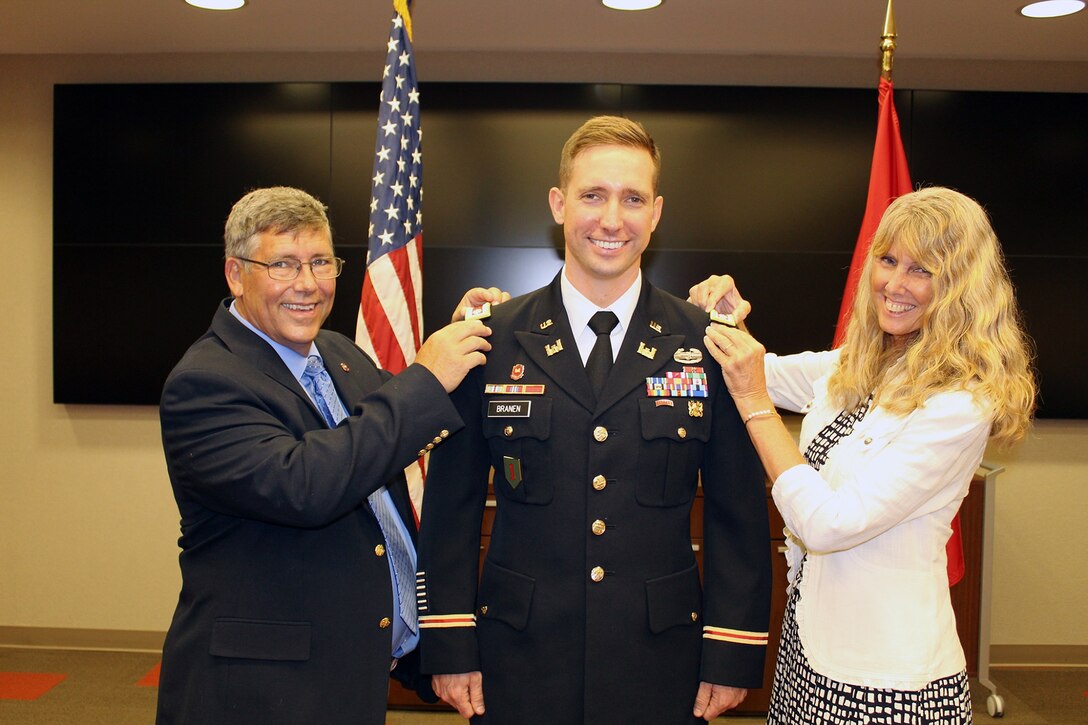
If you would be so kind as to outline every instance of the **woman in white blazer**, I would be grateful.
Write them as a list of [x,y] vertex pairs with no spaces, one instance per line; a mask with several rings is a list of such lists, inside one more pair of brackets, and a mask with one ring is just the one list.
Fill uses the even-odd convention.
[[[900,197],[891,204],[874,235],[843,346],[834,351],[783,356],[768,354],[745,330],[712,324],[706,338],[773,484],[772,494],[787,526],[790,592],[768,717],[768,723],[971,723],[970,691],[948,591],[945,548],[957,512],[989,439],[1006,445],[1024,436],[1034,407],[1035,387],[1030,355],[999,245],[984,210],[970,198],[949,189],[929,188]],[[713,277],[691,289],[691,302],[743,318],[751,308],[728,277]],[[775,408],[804,413],[799,450]]]

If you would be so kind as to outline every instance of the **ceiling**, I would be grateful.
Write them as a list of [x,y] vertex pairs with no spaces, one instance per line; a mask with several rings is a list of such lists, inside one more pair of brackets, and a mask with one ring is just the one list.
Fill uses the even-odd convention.
[[[886,0],[665,0],[660,8],[635,14],[607,10],[595,0],[415,0],[413,7],[416,51],[472,52],[623,53],[673,53],[741,56],[874,57],[881,33]],[[264,52],[350,52],[383,46],[392,9],[390,0],[249,0],[245,8],[227,13],[193,9],[181,0],[3,0],[0,4],[0,54],[86,54]],[[900,0],[895,5],[900,58],[1088,62],[1088,10],[1063,19],[1027,20],[1016,13],[1025,0]]]
[[[741,67],[740,82],[749,68],[778,63],[777,83],[804,85],[872,83],[887,0],[667,0],[657,9],[633,14],[608,10],[595,0],[414,0],[412,10],[417,58],[423,77],[439,79],[460,74],[477,79],[578,79],[582,81],[731,82],[719,67]],[[0,54],[102,53],[106,54],[275,53],[301,64],[314,59],[383,55],[393,0],[250,0],[244,9],[230,12],[197,11],[182,0],[1,0],[0,5]],[[1009,85],[1044,90],[1056,75],[1064,78],[1059,89],[1088,90],[1088,11],[1054,20],[1027,20],[1016,12],[1028,0],[899,0],[894,7],[900,45],[894,58],[898,81],[915,81],[908,74],[930,67],[972,87]],[[942,84],[942,78],[931,73],[924,82]],[[813,75],[816,67],[827,70],[823,78]],[[838,71],[850,64],[853,74]]]

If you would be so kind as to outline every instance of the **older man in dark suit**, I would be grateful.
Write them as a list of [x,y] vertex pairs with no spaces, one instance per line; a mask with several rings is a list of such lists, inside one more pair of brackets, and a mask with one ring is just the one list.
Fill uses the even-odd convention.
[[[550,209],[565,233],[566,266],[550,286],[498,306],[487,321],[493,332],[487,365],[472,370],[453,396],[466,427],[433,455],[421,532],[419,605],[424,671],[434,673],[435,691],[468,718],[498,725],[684,723],[716,717],[761,684],[769,616],[770,564],[764,474],[716,364],[703,347],[707,313],[650,285],[641,276],[640,260],[660,217],[663,200],[656,193],[660,160],[656,145],[640,125],[621,118],[600,116],[585,123],[566,143],[561,159],[559,187],[550,190]],[[690,514],[700,476],[704,495],[704,581],[702,587],[691,545]],[[480,526],[491,468],[497,506],[482,575],[477,579]]]
[[439,444],[463,425],[447,395],[489,348],[481,322],[458,322],[437,332],[419,350],[415,363],[395,377],[383,372],[345,336],[319,329],[330,312],[343,260],[335,258],[325,206],[304,191],[281,187],[252,191],[236,203],[227,221],[225,274],[232,296],[216,312],[209,330],[188,351],[166,380],[161,403],[162,434],[169,474],[181,516],[182,593],[164,645],[158,708],[158,723],[338,723],[383,724],[390,672],[409,683],[418,680],[414,649],[418,635],[413,601],[397,596],[401,587],[412,593],[415,527],[402,470],[425,448]]

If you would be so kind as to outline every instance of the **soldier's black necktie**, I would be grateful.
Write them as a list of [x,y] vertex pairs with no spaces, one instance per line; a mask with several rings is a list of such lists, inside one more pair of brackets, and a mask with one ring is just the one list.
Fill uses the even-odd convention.
[[599,311],[591,317],[588,324],[597,337],[586,364],[586,369],[595,393],[599,394],[603,387],[609,371],[613,364],[613,356],[610,338],[610,333],[618,323],[618,317],[611,311]]

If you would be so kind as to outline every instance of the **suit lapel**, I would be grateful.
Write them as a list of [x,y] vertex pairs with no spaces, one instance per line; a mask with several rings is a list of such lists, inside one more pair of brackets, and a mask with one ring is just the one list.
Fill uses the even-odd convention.
[[318,422],[322,424],[324,420],[320,413],[274,349],[264,340],[250,330],[232,315],[229,309],[232,300],[228,297],[220,306],[213,320],[211,331],[224,342],[228,349],[255,369],[278,383],[291,393],[305,400],[310,406]]
[[344,344],[335,344],[338,339],[319,331],[316,343],[324,364],[347,411],[350,415],[354,405],[359,398],[379,387],[382,383],[381,375],[374,366],[366,364],[356,354],[349,357],[343,351]]
[[558,274],[550,286],[529,312],[529,330],[515,330],[514,336],[532,362],[572,399],[589,411],[593,411],[594,395],[584,367],[561,300],[560,279]]
[[[235,319],[229,310],[229,298],[220,307],[213,319],[212,332],[222,340],[232,352],[306,402],[314,417],[314,429],[326,426],[324,419],[297,379],[292,375],[279,356],[267,343]],[[376,369],[361,359],[352,364],[340,345],[335,344],[334,339],[319,333],[317,346],[335,387],[349,415],[356,401],[366,393],[375,389],[382,384],[381,376]],[[414,542],[417,530],[413,511],[403,475],[399,475],[390,480],[387,485],[396,507]]]
[[670,331],[671,323],[658,292],[644,278],[639,300],[615,363],[608,376],[595,412],[600,414],[627,396],[634,388],[645,385],[645,378],[651,376],[667,364],[686,339],[683,334],[676,334]]
[[[382,376],[374,366],[361,359],[363,355],[345,355],[344,344],[340,344],[340,338],[319,333],[316,344],[335,387],[349,415],[357,401],[364,395],[377,389],[383,383]],[[414,543],[417,535],[417,525],[405,478],[399,473],[386,482],[386,487],[390,494],[397,512]],[[415,461],[408,465],[418,465]]]

